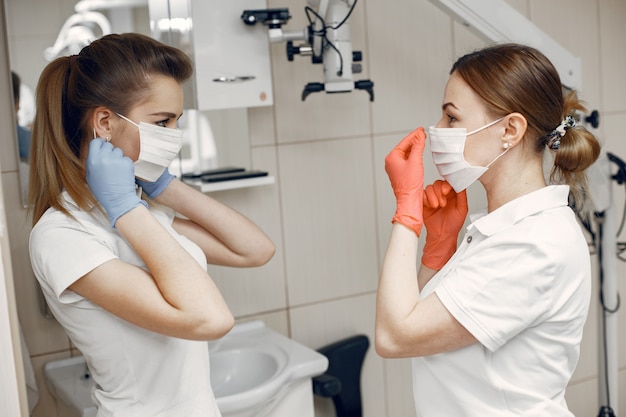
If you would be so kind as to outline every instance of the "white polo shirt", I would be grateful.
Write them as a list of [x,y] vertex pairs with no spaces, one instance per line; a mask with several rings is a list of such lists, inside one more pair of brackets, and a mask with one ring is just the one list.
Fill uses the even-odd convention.
[[[97,386],[92,398],[98,407],[98,417],[220,417],[210,382],[209,352],[207,343],[169,337],[143,329],[117,317],[69,289],[70,285],[90,271],[114,257],[147,270],[146,265],[134,250],[116,230],[112,229],[107,218],[96,212],[86,212],[79,209],[67,193],[63,193],[63,205],[75,216],[76,221],[54,209],[48,209],[30,233],[30,251],[32,266],[52,313],[66,331],[72,341],[85,357]],[[199,247],[183,236],[175,232],[171,225],[173,216],[163,211],[150,207],[152,214],[205,269],[207,260]]]
[[434,291],[448,311],[480,342],[451,352],[413,359],[414,395],[418,417],[505,416],[574,416],[568,410],[564,398],[565,389],[573,373],[579,357],[579,348],[590,302],[591,280],[590,256],[587,243],[572,210],[567,206],[569,186],[549,186],[514,200],[490,213],[472,217],[464,238],[456,253],[425,287],[421,295],[422,299]]

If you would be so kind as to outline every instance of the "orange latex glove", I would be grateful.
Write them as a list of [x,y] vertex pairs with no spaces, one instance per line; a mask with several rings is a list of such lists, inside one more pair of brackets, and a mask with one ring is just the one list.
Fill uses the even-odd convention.
[[423,128],[419,127],[403,139],[385,158],[385,168],[391,183],[396,199],[396,211],[391,223],[397,222],[412,229],[419,237],[423,221],[423,184],[424,172],[422,160],[426,136]]
[[423,249],[422,264],[432,269],[439,270],[453,255],[457,247],[458,234],[464,223],[468,210],[467,198],[465,190],[457,194],[448,183],[439,179],[431,185],[427,186],[424,192],[424,221],[427,231],[426,241]]

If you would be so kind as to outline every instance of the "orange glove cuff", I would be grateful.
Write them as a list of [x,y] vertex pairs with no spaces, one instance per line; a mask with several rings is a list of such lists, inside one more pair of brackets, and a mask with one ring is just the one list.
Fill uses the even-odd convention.
[[414,217],[407,215],[402,215],[396,214],[392,219],[392,223],[399,223],[411,229],[416,233],[418,237],[420,236],[423,223],[422,221]]
[[436,242],[429,241],[427,233],[426,242],[424,248],[421,263],[431,269],[438,270],[442,268],[454,254],[457,248],[457,240],[452,236],[446,239],[439,238]]

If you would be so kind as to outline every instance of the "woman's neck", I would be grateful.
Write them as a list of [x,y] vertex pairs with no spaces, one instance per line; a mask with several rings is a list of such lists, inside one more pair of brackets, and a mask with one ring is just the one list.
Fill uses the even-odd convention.
[[508,165],[505,169],[501,169],[497,172],[493,172],[493,175],[482,183],[486,191],[488,206],[488,212],[492,212],[503,205],[517,198],[547,186],[543,173],[543,169],[540,161],[537,162],[525,161],[525,163]]

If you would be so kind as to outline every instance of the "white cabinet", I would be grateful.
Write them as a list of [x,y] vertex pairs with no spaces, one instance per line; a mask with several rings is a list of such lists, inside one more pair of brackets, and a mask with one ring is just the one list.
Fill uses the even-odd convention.
[[242,11],[252,9],[263,9],[267,7],[265,0],[149,0],[149,5],[152,37],[184,50],[193,58],[195,65],[194,78],[185,86],[186,108],[195,108],[201,110],[209,110],[264,106],[273,104],[271,70],[267,29],[262,25],[247,25],[241,20]]

